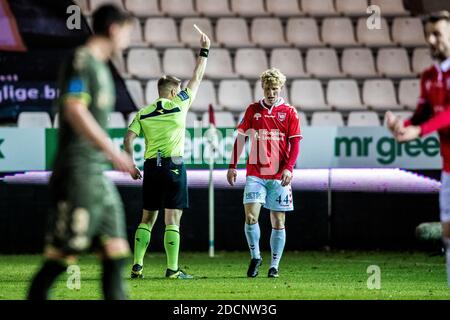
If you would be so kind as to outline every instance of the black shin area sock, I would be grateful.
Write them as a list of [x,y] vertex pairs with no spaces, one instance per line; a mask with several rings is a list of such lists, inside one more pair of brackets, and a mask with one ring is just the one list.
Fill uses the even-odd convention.
[[105,300],[126,300],[127,298],[126,294],[122,275],[122,271],[125,264],[126,258],[121,258],[117,259],[107,259],[103,260],[103,267],[102,284],[104,296]]
[[29,290],[27,299],[32,300],[47,300],[50,288],[57,277],[67,269],[67,265],[61,261],[55,260],[47,260],[43,265],[39,271],[34,277]]

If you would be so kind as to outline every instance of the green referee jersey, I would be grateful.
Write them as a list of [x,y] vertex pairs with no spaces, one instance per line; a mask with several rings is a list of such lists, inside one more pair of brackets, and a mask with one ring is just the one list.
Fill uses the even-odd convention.
[[192,91],[187,87],[171,100],[163,98],[158,99],[150,105],[140,110],[130,125],[128,129],[139,136],[144,136],[145,142],[145,159],[148,159],[157,157],[157,151],[161,152],[162,157],[182,157],[184,154],[185,132],[186,126],[186,118],[187,112],[192,102]]

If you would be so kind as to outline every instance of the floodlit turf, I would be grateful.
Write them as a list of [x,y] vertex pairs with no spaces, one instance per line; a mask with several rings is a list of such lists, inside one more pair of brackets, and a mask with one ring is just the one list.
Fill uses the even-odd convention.
[[[270,255],[265,252],[263,265],[257,278],[253,279],[246,278],[246,271],[249,260],[248,253],[219,252],[215,258],[209,258],[206,253],[181,253],[182,268],[195,276],[195,280],[173,280],[164,278],[165,264],[165,255],[161,253],[152,253],[146,257],[144,270],[145,279],[129,280],[129,267],[124,275],[127,280],[131,299],[181,300],[188,299],[220,300],[256,299],[270,300],[285,299],[449,299],[450,295],[446,284],[445,259],[441,256],[430,257],[427,253],[371,252],[349,252],[288,252],[283,256],[279,279],[267,278],[267,273]],[[40,256],[22,255],[24,256],[0,256],[0,299],[23,299],[31,277],[42,260]],[[101,299],[99,284],[100,269],[94,256],[83,256],[79,261],[81,273],[81,287],[79,291],[68,289],[66,284],[69,274],[61,276],[53,290],[52,299]],[[372,265],[380,266],[381,273],[381,290],[368,290],[367,285],[368,278],[372,275],[367,273],[367,268]]]

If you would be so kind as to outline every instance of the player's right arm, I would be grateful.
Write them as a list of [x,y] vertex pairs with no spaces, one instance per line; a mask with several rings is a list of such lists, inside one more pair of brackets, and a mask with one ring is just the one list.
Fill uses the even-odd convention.
[[208,36],[199,29],[198,30],[201,34],[201,52],[197,59],[196,67],[195,67],[193,75],[187,86],[192,92],[192,100],[194,99],[197,93],[200,84],[203,78],[207,63],[207,56],[209,51],[210,45],[210,40]]
[[63,103],[65,120],[69,123],[76,133],[83,137],[97,148],[104,152],[111,161],[113,165],[117,170],[131,173],[134,167],[131,158],[126,154],[117,150],[105,132],[100,126],[90,112],[86,103],[83,99],[67,96]]

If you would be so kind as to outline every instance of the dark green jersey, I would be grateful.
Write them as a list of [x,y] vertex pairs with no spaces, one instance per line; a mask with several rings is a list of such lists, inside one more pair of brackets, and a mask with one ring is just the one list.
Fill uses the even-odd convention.
[[82,168],[91,167],[104,167],[106,160],[104,154],[76,132],[74,130],[65,119],[65,102],[70,98],[76,98],[84,102],[95,119],[104,130],[107,126],[108,116],[115,103],[115,92],[113,80],[108,65],[92,56],[87,47],[79,47],[63,66],[59,85],[60,91],[59,108],[60,118],[59,141],[57,157],[55,161],[54,171],[62,170],[75,167]]

